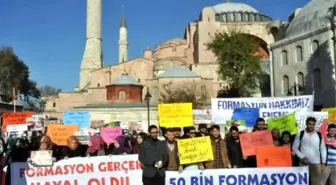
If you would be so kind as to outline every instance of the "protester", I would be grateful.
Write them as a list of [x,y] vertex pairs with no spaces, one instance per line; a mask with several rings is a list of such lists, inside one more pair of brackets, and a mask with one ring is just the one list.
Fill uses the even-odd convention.
[[283,133],[282,131],[281,140],[281,145],[283,146],[287,146],[292,147],[292,143],[293,144],[291,140],[291,135],[289,131],[284,131]]
[[118,136],[113,143],[109,144],[108,145],[107,149],[105,153],[107,155],[122,155],[129,154],[131,153],[131,149],[129,144],[127,138],[124,137],[126,136]]
[[279,129],[275,128],[273,130],[272,128],[272,132],[271,130],[273,140],[274,146],[280,146],[281,144],[280,137],[280,133]]
[[67,147],[63,148],[62,152],[61,153],[61,159],[66,159],[76,157],[85,157],[85,153],[79,145],[80,145],[79,141],[76,136],[70,136],[67,141]]
[[297,135],[296,134],[295,140],[293,146],[293,150],[297,156],[300,160],[300,165],[308,165],[309,169],[310,185],[316,185],[320,184],[321,180],[321,174],[323,170],[325,170],[326,166],[325,162],[327,156],[326,147],[320,132],[315,131],[316,123],[316,119],[312,117],[308,117],[306,120],[306,129],[302,131]]
[[166,169],[169,171],[177,171],[182,172],[183,170],[183,166],[180,165],[179,157],[178,152],[178,148],[177,143],[175,139],[174,130],[169,128],[166,131],[166,137],[167,139],[164,143],[167,149],[168,155],[168,163]]
[[[41,139],[40,144],[39,151],[44,151],[51,150],[52,152],[53,160],[55,163],[56,159],[57,153],[56,155],[55,151],[53,147],[53,144],[50,137],[46,136],[43,136]],[[32,162],[32,158],[31,160],[30,156],[27,160],[27,162]]]
[[169,158],[164,142],[158,140],[158,136],[159,132],[158,127],[154,125],[150,125],[148,129],[150,136],[143,144],[140,149],[139,156],[139,160],[143,166],[143,185],[165,185],[165,170],[166,172],[165,166],[167,165]]
[[198,125],[199,133],[198,132],[199,136],[207,136],[208,135],[208,131],[207,128],[208,130],[207,126],[208,128],[207,124],[200,124]]
[[231,168],[231,165],[228,156],[227,149],[225,141],[221,138],[220,133],[220,128],[218,125],[215,125],[211,126],[210,134],[211,138],[211,143],[212,149],[214,156],[214,160],[205,162],[204,165],[206,169],[214,169],[227,168]]
[[[263,131],[267,129],[266,127],[265,120],[262,118],[258,118],[255,123],[254,127],[253,132]],[[254,155],[250,156],[248,156],[246,160],[246,163],[247,167],[254,168],[258,167],[257,166],[257,163],[256,156]]]
[[[181,139],[186,139],[195,138],[197,137],[196,132],[196,131],[195,127],[191,126],[192,127],[185,127],[184,131],[187,132],[183,135]],[[202,169],[203,171],[204,167],[203,163],[192,163],[190,164],[185,164],[183,167],[183,168],[185,171],[190,170],[195,170]]]
[[133,142],[132,151],[133,154],[138,154],[140,150],[140,148],[143,142],[147,139],[148,135],[146,133],[142,132],[140,132],[139,134],[138,132],[135,142]]
[[246,166],[245,161],[247,157],[243,157],[242,151],[239,138],[239,130],[237,126],[232,126],[230,129],[230,138],[229,138],[226,140],[227,144],[228,157],[231,165],[232,165],[233,168],[242,168]]
[[93,135],[95,136],[90,136],[90,140],[88,144],[89,148],[88,146],[87,152],[89,156],[100,156],[105,154],[104,150],[104,146],[105,144],[103,139],[102,136],[98,135]]
[[[334,185],[336,184],[336,124],[331,124],[328,126],[327,139],[327,151],[326,166],[325,170],[322,171],[321,180],[321,185]],[[329,179],[329,183],[327,184],[327,183]]]
[[174,130],[175,139],[180,139],[181,137],[181,128],[177,127],[178,128],[173,128]]

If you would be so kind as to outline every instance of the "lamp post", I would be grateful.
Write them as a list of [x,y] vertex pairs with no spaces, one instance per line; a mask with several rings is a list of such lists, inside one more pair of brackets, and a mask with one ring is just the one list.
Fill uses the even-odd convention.
[[145,97],[145,98],[147,105],[147,114],[148,128],[150,125],[150,100],[152,97],[152,96],[149,92],[148,88],[147,86],[147,91]]
[[293,96],[292,89],[294,90],[294,96],[297,96],[298,94],[301,95],[304,91],[304,86],[301,85],[296,83],[295,81],[294,84],[292,87],[290,87],[288,91],[287,96]]

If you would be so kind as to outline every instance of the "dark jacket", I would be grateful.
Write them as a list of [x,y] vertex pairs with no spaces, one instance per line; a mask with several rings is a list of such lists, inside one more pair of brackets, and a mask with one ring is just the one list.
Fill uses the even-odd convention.
[[[160,177],[165,177],[166,166],[168,163],[168,155],[166,146],[165,146],[163,141],[158,140],[154,140],[151,138],[144,142],[140,148],[139,156],[139,160],[141,163],[143,167],[143,177],[151,178],[156,176],[157,173]],[[162,161],[162,168],[158,169],[155,167],[155,163],[159,161]]]
[[246,166],[244,159],[243,161],[243,156],[240,142],[238,142],[232,139],[233,138],[228,138],[227,142],[227,146],[228,156],[232,167],[234,167],[241,168]]

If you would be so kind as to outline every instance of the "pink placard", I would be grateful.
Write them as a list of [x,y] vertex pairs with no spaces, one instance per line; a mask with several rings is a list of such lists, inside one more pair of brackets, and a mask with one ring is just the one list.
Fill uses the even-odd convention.
[[122,135],[122,129],[119,127],[107,127],[102,129],[101,135],[105,143],[113,143],[115,140],[115,138],[121,135]]

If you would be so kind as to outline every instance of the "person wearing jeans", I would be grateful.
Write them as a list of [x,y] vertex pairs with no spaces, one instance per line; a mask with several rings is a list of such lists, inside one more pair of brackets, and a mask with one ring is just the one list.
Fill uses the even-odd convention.
[[[327,150],[327,156],[326,169],[322,171],[321,181],[321,185],[334,185],[336,184],[336,124],[330,124],[328,127],[328,132],[326,144]],[[327,184],[327,183],[329,179],[329,183]]]

